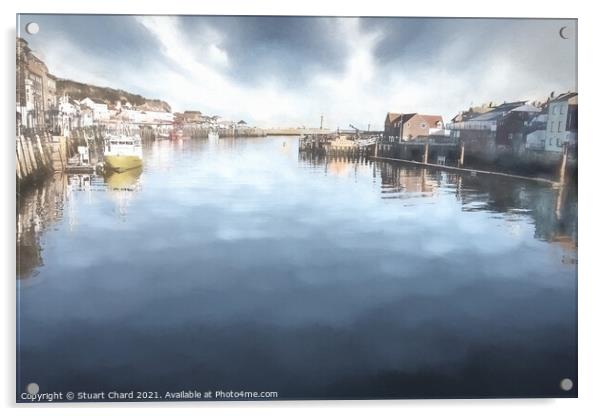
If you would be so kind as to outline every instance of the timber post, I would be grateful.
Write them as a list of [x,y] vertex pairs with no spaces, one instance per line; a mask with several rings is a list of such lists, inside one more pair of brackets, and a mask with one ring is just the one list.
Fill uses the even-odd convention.
[[559,172],[559,177],[558,181],[560,185],[564,185],[565,184],[566,176],[566,172],[568,153],[568,147],[566,143],[563,147],[563,151],[562,156]]

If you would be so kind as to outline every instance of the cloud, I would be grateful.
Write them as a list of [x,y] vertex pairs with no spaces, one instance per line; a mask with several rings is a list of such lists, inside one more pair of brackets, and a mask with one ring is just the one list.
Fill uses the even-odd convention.
[[[59,76],[126,89],[151,97],[166,99],[176,111],[195,109],[233,119],[242,119],[258,125],[317,125],[324,114],[327,127],[344,128],[350,123],[362,127],[381,128],[386,111],[415,112],[441,114],[448,120],[458,111],[483,102],[543,98],[552,90],[559,91],[576,88],[576,48],[574,42],[560,40],[558,26],[567,26],[575,32],[576,22],[564,20],[529,20],[356,18],[164,16],[104,17],[50,15],[41,17],[46,34],[30,40],[46,59],[51,71]],[[107,26],[118,29],[107,32]]]

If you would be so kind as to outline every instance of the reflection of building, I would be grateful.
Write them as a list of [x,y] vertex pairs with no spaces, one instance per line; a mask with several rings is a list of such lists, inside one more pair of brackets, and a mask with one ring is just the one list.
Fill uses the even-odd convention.
[[394,192],[408,194],[408,196],[412,196],[411,194],[433,195],[438,186],[437,181],[430,176],[428,170],[423,168],[407,168],[399,166],[395,166],[389,163],[384,163],[380,165],[381,173],[381,178],[384,191],[382,192],[389,193]]
[[340,159],[336,159],[331,161],[327,164],[328,173],[332,174],[336,176],[346,176],[350,173],[352,164],[346,160]]
[[576,247],[577,235],[577,221],[578,217],[576,191],[573,186],[566,186],[559,189],[537,186],[525,187],[521,182],[500,182],[498,178],[481,175],[475,177],[462,175],[462,186],[458,194],[464,210],[490,211],[504,213],[520,212],[520,215],[532,217],[534,226],[534,237],[543,240],[553,242],[562,242],[563,247]]
[[31,277],[37,268],[43,264],[40,236],[49,226],[62,218],[65,203],[67,182],[65,175],[56,175],[52,180],[48,181],[41,186],[19,195],[17,207],[16,229],[17,279],[25,279]]

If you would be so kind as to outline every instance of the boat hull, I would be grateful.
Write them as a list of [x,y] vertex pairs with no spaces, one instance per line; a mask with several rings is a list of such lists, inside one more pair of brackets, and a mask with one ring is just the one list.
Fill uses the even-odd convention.
[[119,172],[123,172],[141,167],[142,165],[142,160],[139,156],[129,155],[109,155],[104,157],[105,163],[108,169],[114,171]]

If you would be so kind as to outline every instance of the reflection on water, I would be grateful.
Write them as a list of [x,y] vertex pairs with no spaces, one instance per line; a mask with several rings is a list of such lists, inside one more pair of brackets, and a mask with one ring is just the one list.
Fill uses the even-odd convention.
[[137,167],[137,168],[121,172],[109,172],[105,177],[105,183],[110,195],[111,199],[115,201],[118,211],[120,216],[125,219],[127,212],[127,208],[134,196],[140,189],[140,179],[142,172],[142,167]]
[[43,232],[54,223],[61,220],[63,216],[64,202],[66,183],[64,176],[56,176],[53,180],[46,183],[41,187],[17,196],[17,233],[16,237],[17,249],[17,278],[27,278],[35,275],[38,267],[43,265],[42,250],[40,239]]
[[144,146],[144,168],[103,177],[94,175],[60,175],[21,196],[17,214],[19,308],[18,391],[33,380],[45,391],[236,389],[278,391],[281,398],[352,397],[571,396],[577,393],[558,391],[560,378],[576,378],[576,325],[577,195],[571,187],[560,190],[531,183],[345,158],[327,159],[299,155],[295,138],[160,141]]

